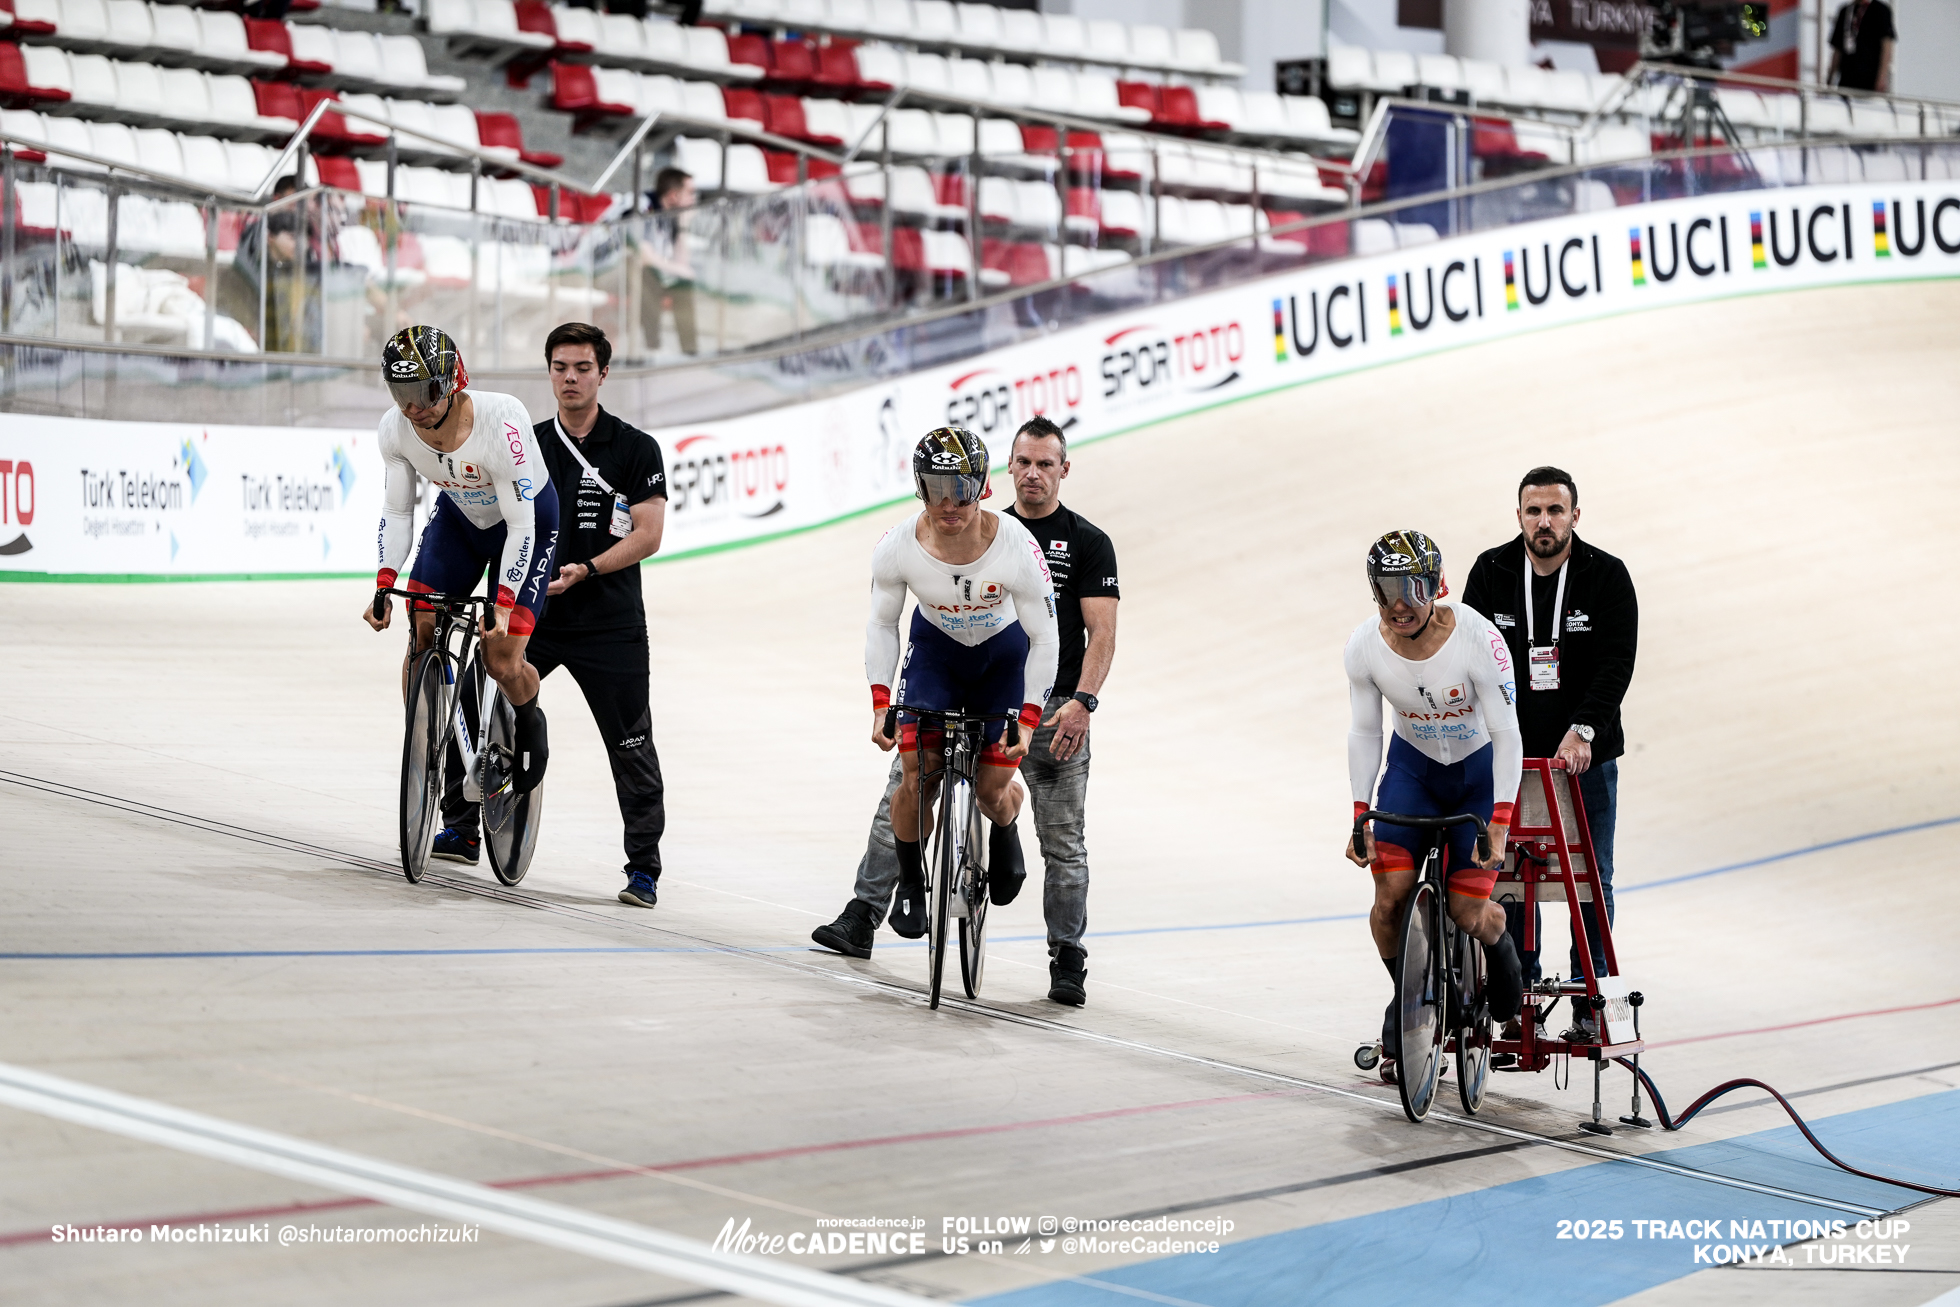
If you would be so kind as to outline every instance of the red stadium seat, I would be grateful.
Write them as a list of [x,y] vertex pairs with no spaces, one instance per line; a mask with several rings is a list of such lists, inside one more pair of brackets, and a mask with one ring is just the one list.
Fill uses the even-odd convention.
[[353,159],[345,156],[321,155],[315,154],[314,161],[322,184],[357,193],[362,189],[358,170]]
[[813,83],[816,79],[816,61],[812,47],[802,40],[784,40],[772,43],[772,76],[775,81],[800,85]]
[[612,117],[633,116],[637,111],[635,106],[611,103],[599,100],[595,75],[590,67],[552,61],[553,89],[552,108],[574,114],[574,132],[582,131],[596,121]]
[[515,116],[507,113],[477,111],[476,116],[480,144],[487,147],[515,149],[522,161],[533,166],[545,168],[558,168],[563,162],[563,156],[554,153],[526,150],[522,139],[521,127]]
[[893,265],[897,271],[918,273],[926,270],[924,245],[918,228],[905,226],[898,226],[893,228]]
[[817,86],[839,90],[853,90],[862,85],[853,50],[853,43],[835,41],[816,49],[814,82]]
[[45,88],[30,86],[27,81],[24,61],[18,46],[0,41],[0,102],[12,107],[32,107],[36,102],[65,101],[71,99],[69,91],[56,88]]
[[517,26],[520,31],[537,33],[557,40],[557,32],[549,5],[540,0],[516,0],[515,13]]
[[[310,136],[329,143],[347,144],[372,144],[385,142],[386,137],[366,124],[357,129],[349,124],[348,120],[337,111],[323,114]],[[339,95],[335,91],[301,88],[297,92],[299,98],[302,120],[321,100],[337,100]]]
[[[1024,124],[1020,127],[1024,152],[1035,154],[1054,154],[1057,150],[1058,135],[1055,128],[1043,125]],[[1102,146],[1100,135],[1094,132],[1070,131],[1068,141],[1071,151],[1100,153]]]
[[1160,89],[1156,84],[1119,80],[1117,86],[1119,103],[1123,106],[1143,109],[1150,113],[1154,120],[1162,117],[1163,111]]
[[731,34],[727,40],[730,63],[743,64],[765,68],[771,67],[769,42],[765,37],[753,34]]
[[[778,185],[793,186],[798,184],[798,156],[795,152],[786,150],[764,150],[763,154],[770,181]],[[825,160],[812,158],[808,160],[805,176],[807,180],[821,180],[840,175],[840,166]]]
[[767,121],[766,111],[762,94],[754,89],[731,87],[723,87],[722,92],[726,116],[731,119],[751,121],[757,127],[764,127]]
[[[25,20],[15,17],[9,27],[12,32],[27,35],[47,35],[56,33],[56,24],[41,20]],[[0,0],[0,9],[12,15],[15,10],[14,0]]]
[[1227,130],[1228,124],[1207,120],[1200,117],[1194,90],[1187,86],[1166,85],[1161,88],[1163,124],[1190,129]]
[[[602,219],[612,203],[612,197],[607,195],[590,195],[568,188],[561,188],[559,194],[559,215],[561,220],[569,222],[596,222]],[[532,186],[539,216],[548,218],[550,214],[550,186],[534,183]]]
[[762,97],[764,108],[764,123],[768,130],[776,135],[798,140],[810,139],[800,99],[792,95],[766,94]]
[[1099,187],[1083,186],[1072,186],[1067,190],[1066,205],[1066,214],[1071,217],[1088,218],[1101,225],[1101,191]]
[[929,174],[935,195],[935,201],[939,204],[964,208],[967,204],[966,179],[964,175],[959,173],[935,173]]
[[258,113],[262,116],[291,119],[296,122],[303,119],[307,110],[296,87],[290,83],[253,79],[252,84]]
[[[290,33],[283,22],[245,18],[244,23],[249,49],[277,54],[286,59],[289,66],[293,63]],[[328,72],[329,68],[309,62],[302,70],[310,72]]]
[[1006,273],[1011,286],[1033,285],[1049,280],[1050,271],[1046,255],[1038,243],[1008,241],[996,237],[983,241],[982,268]]

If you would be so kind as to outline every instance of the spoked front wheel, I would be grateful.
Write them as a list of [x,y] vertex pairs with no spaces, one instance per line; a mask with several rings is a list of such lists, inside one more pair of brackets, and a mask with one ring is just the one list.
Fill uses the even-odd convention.
[[941,1001],[946,953],[950,936],[950,910],[952,897],[959,879],[958,872],[965,856],[965,832],[964,811],[971,802],[970,783],[957,779],[948,786],[941,800],[935,844],[930,871],[932,900],[930,934],[929,1008],[936,1010]]
[[966,912],[959,924],[960,959],[963,985],[968,999],[978,999],[981,987],[985,960],[985,930],[989,899],[988,881],[980,854],[982,848],[981,823],[976,805],[971,805],[961,888],[966,904]]
[[1432,1109],[1440,1075],[1445,1024],[1444,981],[1436,966],[1440,909],[1434,884],[1419,883],[1409,897],[1403,917],[1396,981],[1396,1049],[1398,1090],[1408,1120],[1420,1123]]
[[514,887],[524,878],[536,847],[543,806],[542,785],[526,794],[517,794],[511,786],[511,772],[518,753],[514,710],[502,693],[494,696],[490,725],[484,739],[482,833],[492,870],[501,884]]
[[441,655],[432,650],[419,655],[411,665],[400,786],[399,821],[401,864],[407,881],[419,882],[425,873],[437,825],[443,792],[447,733],[447,666]]
[[1466,932],[1458,931],[1454,971],[1457,988],[1454,1022],[1456,1071],[1460,1099],[1466,1112],[1474,1114],[1484,1101],[1491,1065],[1492,1026],[1485,982],[1486,968],[1483,944]]

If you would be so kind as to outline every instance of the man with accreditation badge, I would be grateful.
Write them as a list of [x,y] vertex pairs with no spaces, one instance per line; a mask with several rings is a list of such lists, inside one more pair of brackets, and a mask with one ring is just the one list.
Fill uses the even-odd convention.
[[[550,582],[546,607],[527,652],[540,678],[563,665],[578,683],[605,743],[623,823],[628,884],[617,897],[631,906],[654,908],[661,865],[659,846],[665,827],[663,778],[651,734],[648,638],[639,564],[661,546],[667,491],[662,454],[653,438],[605,411],[597,401],[613,352],[605,333],[590,324],[566,323],[551,331],[544,348],[558,413],[535,427],[534,447],[541,452],[563,509],[555,578]],[[434,855],[473,864],[478,856],[477,807],[462,802],[459,785],[443,804],[446,828],[436,840]]]
[[[1637,644],[1638,611],[1633,583],[1624,562],[1575,536],[1581,512],[1573,477],[1556,467],[1541,466],[1526,473],[1518,490],[1519,537],[1479,555],[1468,576],[1462,602],[1487,616],[1506,641],[1514,664],[1525,669],[1516,699],[1525,757],[1559,758],[1574,775],[1593,840],[1609,926],[1614,921],[1613,878],[1619,756],[1626,750],[1620,707],[1631,681]],[[1539,950],[1525,950],[1520,905],[1506,903],[1507,929],[1516,943],[1527,983],[1540,979]],[[1605,970],[1593,904],[1582,904],[1595,969]],[[1582,972],[1575,942],[1568,976]]]

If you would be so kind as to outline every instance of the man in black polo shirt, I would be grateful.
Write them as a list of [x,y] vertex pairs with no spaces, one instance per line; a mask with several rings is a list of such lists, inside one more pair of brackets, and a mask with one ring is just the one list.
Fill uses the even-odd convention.
[[[650,730],[648,637],[638,564],[658,551],[663,531],[667,489],[660,446],[649,436],[602,409],[597,396],[608,370],[612,347],[603,332],[587,323],[559,325],[547,338],[546,353],[558,414],[536,426],[533,448],[540,450],[562,507],[556,578],[526,654],[541,677],[564,665],[581,688],[607,749],[623,820],[628,886],[618,894],[624,904],[655,907],[661,866],[659,844],[664,831],[664,784]],[[435,856],[475,863],[479,814],[458,795],[444,804],[447,827],[436,840]]]
[[[1571,475],[1551,466],[1528,471],[1520,485],[1517,516],[1522,532],[1515,540],[1480,554],[1470,572],[1461,601],[1486,616],[1505,637],[1518,675],[1517,710],[1525,757],[1561,758],[1576,775],[1593,841],[1610,924],[1615,919],[1612,888],[1617,797],[1617,759],[1626,749],[1620,710],[1635,664],[1638,616],[1635,591],[1624,562],[1579,539],[1573,531],[1581,515]],[[1540,978],[1538,952],[1524,950],[1522,913],[1507,903],[1508,928],[1517,943],[1527,982]],[[1582,905],[1596,970],[1605,967],[1592,905]],[[1582,970],[1575,940],[1568,975]]]
[[1892,8],[1882,0],[1852,0],[1838,9],[1832,29],[1830,64],[1826,82],[1842,87],[1882,92],[1891,91],[1891,68],[1897,35]]
[[[1019,770],[1029,790],[1045,871],[1043,904],[1051,959],[1051,1000],[1075,1007],[1086,1002],[1086,901],[1089,875],[1084,835],[1090,720],[1114,656],[1119,585],[1113,545],[1106,534],[1060,503],[1059,488],[1069,469],[1065,433],[1048,418],[1037,417],[1022,425],[1011,447],[1009,466],[1017,501],[1007,511],[1023,523],[1043,549],[1055,589],[1060,642],[1058,666],[1045,717]],[[884,918],[900,873],[889,818],[890,798],[903,773],[895,763],[858,872],[854,897],[836,921],[813,932],[813,941],[853,957],[869,957],[876,928]],[[924,913],[911,921],[892,920],[897,933],[914,939],[925,932]],[[1012,902],[1019,883],[993,902]]]

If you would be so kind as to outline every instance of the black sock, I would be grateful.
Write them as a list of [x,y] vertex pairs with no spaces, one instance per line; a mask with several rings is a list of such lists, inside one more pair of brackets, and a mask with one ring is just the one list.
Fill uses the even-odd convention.
[[539,696],[535,694],[532,699],[523,704],[512,704],[516,721],[521,731],[534,724],[539,710]]
[[1393,957],[1384,957],[1381,960],[1392,979],[1396,977],[1397,973],[1397,959]]
[[923,866],[920,842],[895,839],[895,845],[899,866],[901,883],[915,884],[923,880]]

